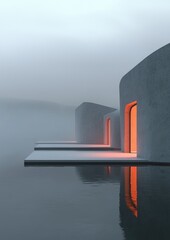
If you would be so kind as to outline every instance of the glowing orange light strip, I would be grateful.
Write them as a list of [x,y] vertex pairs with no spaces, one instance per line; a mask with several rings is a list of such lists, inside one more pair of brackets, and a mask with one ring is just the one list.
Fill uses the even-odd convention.
[[133,153],[137,152],[137,105],[135,105],[131,108],[130,115],[130,152],[135,152]]

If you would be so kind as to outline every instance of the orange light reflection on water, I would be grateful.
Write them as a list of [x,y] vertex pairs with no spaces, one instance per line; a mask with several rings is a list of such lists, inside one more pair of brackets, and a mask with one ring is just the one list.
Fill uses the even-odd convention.
[[138,207],[137,194],[138,196],[137,187],[137,167],[125,167],[124,171],[125,175],[125,201],[127,206],[131,211],[135,217],[138,217]]
[[107,166],[105,167],[107,175],[110,175],[111,173],[111,166]]

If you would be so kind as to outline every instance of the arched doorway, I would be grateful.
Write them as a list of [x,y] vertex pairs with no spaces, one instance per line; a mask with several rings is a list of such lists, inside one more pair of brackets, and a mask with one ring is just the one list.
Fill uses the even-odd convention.
[[134,102],[127,104],[125,108],[125,131],[124,146],[125,152],[127,152],[136,153],[137,151],[137,101],[134,101]]
[[132,153],[136,153],[137,151],[137,104],[133,105],[130,109],[129,118],[130,116],[130,141],[129,139],[130,143],[130,152]]
[[106,134],[106,143],[107,145],[111,145],[111,122],[110,118],[107,118],[106,121],[106,132],[105,130]]

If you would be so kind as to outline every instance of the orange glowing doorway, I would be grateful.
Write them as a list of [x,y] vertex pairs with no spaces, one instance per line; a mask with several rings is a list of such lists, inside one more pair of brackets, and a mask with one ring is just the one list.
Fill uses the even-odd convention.
[[129,139],[130,143],[130,152],[135,153],[137,152],[137,104],[133,105],[130,109],[130,141]]
[[134,102],[127,104],[125,110],[125,140],[124,144],[125,148],[125,152],[127,152],[136,153],[137,151],[137,101],[134,101]]
[[111,122],[109,117],[106,121],[106,143],[107,145],[111,145],[111,131],[110,133],[111,129]]

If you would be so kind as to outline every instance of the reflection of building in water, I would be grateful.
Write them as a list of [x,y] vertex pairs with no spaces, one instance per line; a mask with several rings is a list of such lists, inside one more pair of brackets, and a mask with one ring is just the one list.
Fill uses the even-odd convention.
[[[107,166],[107,168],[104,166],[86,166],[81,167],[77,167],[76,169],[82,181],[95,183],[100,182],[113,182],[120,183],[120,189],[119,202],[120,224],[124,232],[125,239],[128,240],[144,240],[142,239],[151,240],[163,240],[169,239],[170,233],[170,226],[169,228],[170,219],[170,167],[115,167]],[[113,206],[115,203],[113,200]],[[113,190],[114,193],[114,187]]]
[[105,181],[112,182],[120,182],[121,168],[122,167],[114,167],[107,165],[109,166],[90,166],[76,167],[78,173],[80,177],[83,182],[107,182]]
[[170,168],[166,167],[138,167],[136,171],[133,167],[128,168],[126,167],[122,173],[123,178],[121,179],[120,190],[120,224],[123,230],[125,235],[125,239],[130,240],[134,239],[137,240],[141,240],[145,239],[148,240],[152,239],[156,240],[165,239],[169,239],[170,235],[170,226],[169,228],[170,219]]

